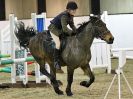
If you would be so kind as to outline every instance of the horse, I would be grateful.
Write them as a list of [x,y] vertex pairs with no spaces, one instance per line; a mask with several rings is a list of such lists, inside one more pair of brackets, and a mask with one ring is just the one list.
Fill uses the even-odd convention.
[[[89,63],[91,58],[91,52],[90,48],[94,39],[95,38],[103,40],[109,44],[112,44],[114,40],[114,38],[113,36],[106,26],[106,25],[100,18],[92,16],[91,15],[89,21],[82,23],[77,29],[77,34],[73,36],[69,36],[65,38],[65,44],[62,49],[60,56],[61,66],[67,66],[67,83],[66,92],[67,96],[72,96],[73,94],[71,90],[71,86],[73,81],[73,78],[74,70],[80,67],[89,78],[90,76],[90,79],[86,81],[81,81],[80,84],[81,86],[88,87],[94,82],[95,78],[95,77],[92,71],[91,71]],[[14,30],[16,37],[17,37],[20,44],[20,46],[24,47],[26,49],[28,48],[38,64],[40,65],[40,72],[48,77],[49,77],[50,80],[54,90],[58,95],[63,95],[63,91],[61,90],[60,90],[58,81],[56,79],[56,70],[54,66],[53,55],[54,52],[56,48],[55,45],[55,43],[51,37],[50,33],[48,31],[44,31],[40,33],[39,33],[32,27],[28,27],[26,28],[23,22],[17,22],[15,32]],[[50,68],[50,73],[47,72],[45,68],[45,64],[46,62],[49,64]]]

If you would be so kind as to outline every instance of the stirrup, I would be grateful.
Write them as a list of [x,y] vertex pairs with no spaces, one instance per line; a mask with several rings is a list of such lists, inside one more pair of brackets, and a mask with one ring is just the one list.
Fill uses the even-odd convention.
[[54,65],[55,68],[59,70],[61,69],[61,67],[58,62],[55,62]]

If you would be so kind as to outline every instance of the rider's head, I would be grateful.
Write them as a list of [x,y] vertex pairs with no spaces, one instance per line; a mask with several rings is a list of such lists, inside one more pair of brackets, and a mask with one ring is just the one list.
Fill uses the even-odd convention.
[[77,4],[75,4],[77,3],[73,1],[69,1],[67,4],[66,8],[70,15],[75,15],[76,11],[78,8]]

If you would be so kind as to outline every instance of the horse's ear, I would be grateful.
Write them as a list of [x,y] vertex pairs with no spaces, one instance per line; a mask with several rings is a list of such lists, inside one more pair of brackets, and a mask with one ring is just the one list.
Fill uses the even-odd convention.
[[89,16],[90,20],[92,20],[94,16],[94,14],[90,14]]
[[101,19],[101,15],[100,14],[96,16],[99,17],[97,18]]
[[98,15],[94,15],[95,18],[101,19],[101,15],[99,13]]
[[90,14],[89,16],[90,18],[95,16],[93,15],[95,14]]

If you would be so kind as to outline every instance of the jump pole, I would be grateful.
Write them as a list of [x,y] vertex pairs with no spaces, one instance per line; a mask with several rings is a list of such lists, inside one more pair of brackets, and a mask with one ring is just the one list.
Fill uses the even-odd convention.
[[12,56],[8,54],[0,54],[0,58],[7,58]]
[[17,63],[24,62],[29,62],[34,61],[36,60],[32,57],[29,57],[25,58],[13,59],[2,60],[0,61],[0,65],[4,65]]

